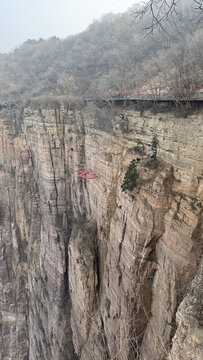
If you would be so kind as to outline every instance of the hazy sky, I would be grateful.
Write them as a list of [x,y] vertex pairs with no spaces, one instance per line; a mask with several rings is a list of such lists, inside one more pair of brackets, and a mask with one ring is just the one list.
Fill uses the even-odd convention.
[[128,7],[141,0],[0,0],[0,53],[8,52],[13,50],[28,39],[39,39],[40,37],[45,39],[55,35],[56,37],[64,38],[69,35],[78,33],[86,29],[86,28],[94,19],[98,19],[104,14],[111,12],[115,13],[124,12]]

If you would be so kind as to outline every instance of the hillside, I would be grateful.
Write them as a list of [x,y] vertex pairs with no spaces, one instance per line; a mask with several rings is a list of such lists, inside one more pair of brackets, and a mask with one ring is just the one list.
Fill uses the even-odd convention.
[[195,11],[191,8],[192,1],[188,1],[184,8],[179,7],[178,14],[165,23],[165,32],[156,30],[153,35],[145,37],[146,33],[142,29],[150,24],[150,16],[146,17],[141,23],[134,21],[133,9],[121,15],[107,15],[90,25],[86,31],[78,35],[69,37],[63,41],[55,37],[48,40],[29,40],[11,54],[0,56],[0,81],[1,85],[0,94],[1,99],[33,99],[33,97],[50,95],[57,96],[65,94],[67,101],[95,94],[117,93],[121,90],[123,91],[136,92],[136,87],[143,91],[158,87],[172,91],[177,87],[188,89],[194,85],[202,89],[203,83],[201,68],[203,53],[201,38],[203,33],[201,19],[195,16]]

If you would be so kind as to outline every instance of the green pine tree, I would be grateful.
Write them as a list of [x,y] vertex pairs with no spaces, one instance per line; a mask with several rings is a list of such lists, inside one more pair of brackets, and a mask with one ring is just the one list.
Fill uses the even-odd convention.
[[136,161],[135,159],[131,161],[129,166],[126,172],[124,179],[122,186],[121,184],[122,191],[130,190],[131,191],[135,188],[137,184],[136,183],[137,178],[138,180],[139,175],[136,168]]

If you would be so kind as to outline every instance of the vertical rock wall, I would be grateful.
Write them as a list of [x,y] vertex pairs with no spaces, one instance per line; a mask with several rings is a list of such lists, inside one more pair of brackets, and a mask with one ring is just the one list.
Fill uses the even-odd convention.
[[[1,326],[0,330],[1,358],[13,360],[70,359],[75,358],[73,346],[80,359],[123,360],[140,359],[183,359],[200,359],[201,347],[201,316],[197,310],[200,305],[201,295],[197,296],[201,273],[199,266],[202,254],[203,146],[201,113],[193,114],[187,119],[175,117],[172,112],[153,115],[148,111],[142,116],[133,108],[126,109],[89,105],[76,110],[61,106],[40,106],[2,112],[0,123],[0,194],[1,260],[0,264],[1,284]],[[121,193],[123,177],[130,162],[133,158],[139,158],[137,168],[139,175],[137,186],[132,192]],[[93,180],[80,179],[73,170],[82,166],[94,169],[98,177]],[[159,143],[157,161],[151,160],[149,156],[152,140],[156,133]],[[123,114],[129,118],[129,132],[123,134],[119,127]],[[192,309],[190,304],[195,295],[195,300]],[[190,341],[190,333],[195,341]]]
[[63,124],[57,124],[57,110],[51,112],[52,118],[50,122],[44,116],[41,110],[24,111],[18,120],[21,125],[20,134],[16,134],[14,119],[20,114],[13,111],[9,120],[6,124],[4,118],[1,124],[1,145],[2,153],[1,179],[2,183],[1,202],[2,213],[1,224],[2,232],[1,243],[2,249],[1,274],[4,282],[1,287],[4,306],[2,313],[2,333],[3,351],[2,356],[11,359],[68,359],[73,352],[70,326],[69,322],[70,316],[68,281],[68,259],[67,250],[71,227],[66,196],[68,192],[65,174],[67,169],[65,164],[64,147]]

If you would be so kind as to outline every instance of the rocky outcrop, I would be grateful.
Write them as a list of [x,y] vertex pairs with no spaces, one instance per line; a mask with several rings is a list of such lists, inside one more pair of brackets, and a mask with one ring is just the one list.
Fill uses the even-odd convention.
[[[200,266],[203,242],[202,234],[203,168],[202,114],[200,110],[186,118],[178,117],[170,110],[152,114],[149,109],[141,116],[139,111],[132,107],[121,108],[103,104],[83,104],[78,108],[68,107],[61,103],[36,105],[21,109],[2,110],[0,124],[0,191],[1,260],[0,264],[1,284],[1,329],[0,338],[2,359],[18,360],[27,359],[75,359],[77,353],[80,359],[116,360],[147,359],[200,359],[202,342],[201,315],[201,273]],[[121,192],[121,186],[126,169],[132,159],[137,159],[137,170],[139,175],[136,188],[132,191]],[[91,180],[79,179],[73,169],[84,166],[93,169],[98,178]],[[150,159],[151,144],[155,135],[158,139],[157,160]],[[129,122],[129,132],[122,132],[120,125],[125,117]]]
[[179,359],[183,358],[189,360],[189,359],[200,360],[202,357],[203,350],[202,337],[203,315],[202,314],[203,304],[203,300],[202,295],[203,291],[202,287],[203,281],[203,267],[201,262],[200,268],[198,272],[191,285],[190,290],[187,295],[182,302],[178,309],[176,317],[178,326],[178,328],[174,337],[173,342],[172,350],[169,359],[177,358]]

